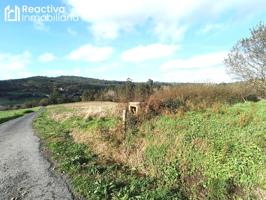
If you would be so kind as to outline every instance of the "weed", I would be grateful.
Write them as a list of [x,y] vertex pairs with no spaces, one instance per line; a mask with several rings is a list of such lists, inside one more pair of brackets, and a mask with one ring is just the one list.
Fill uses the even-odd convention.
[[[72,178],[75,190],[79,194],[89,199],[187,199],[238,199],[252,199],[258,190],[266,187],[266,171],[263,167],[266,163],[266,110],[265,102],[237,104],[233,106],[216,102],[209,108],[202,108],[209,105],[207,100],[200,105],[192,103],[195,107],[191,111],[180,109],[175,113],[157,114],[150,118],[132,117],[126,133],[122,130],[121,121],[115,117],[95,117],[86,118],[74,116],[60,122],[54,120],[50,117],[53,113],[43,113],[35,122],[42,138],[46,141],[56,160],[59,160],[59,168],[69,174]],[[188,106],[189,99],[184,106]]]
[[[61,124],[48,117],[47,113],[41,113],[36,119],[34,123],[39,135],[44,142],[44,144],[51,152],[53,159],[57,161],[57,169],[67,174],[71,178],[74,190],[76,195],[84,197],[87,199],[186,199],[185,197],[178,187],[171,188],[167,187],[160,183],[160,181],[149,177],[141,175],[125,166],[103,158],[94,154],[87,145],[75,143],[73,139],[69,135],[70,120]],[[103,126],[107,125],[102,121],[97,121]]]

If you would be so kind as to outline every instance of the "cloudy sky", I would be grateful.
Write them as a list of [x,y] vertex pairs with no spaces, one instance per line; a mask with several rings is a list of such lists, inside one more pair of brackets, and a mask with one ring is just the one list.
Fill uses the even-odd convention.
[[[178,0],[57,0],[16,0],[1,0],[0,5],[0,80],[26,77],[39,75],[48,76],[71,75],[90,77],[111,80],[125,80],[129,77],[136,81],[145,81],[150,78],[154,80],[163,81],[186,82],[227,82],[232,80],[225,72],[223,60],[227,53],[238,40],[249,35],[249,29],[262,22],[266,23],[266,0],[188,0],[184,1]],[[5,21],[5,9],[8,5],[12,8],[25,6],[32,7],[63,7],[66,15],[74,16],[79,20],[65,22],[51,21],[23,21],[15,22]]]

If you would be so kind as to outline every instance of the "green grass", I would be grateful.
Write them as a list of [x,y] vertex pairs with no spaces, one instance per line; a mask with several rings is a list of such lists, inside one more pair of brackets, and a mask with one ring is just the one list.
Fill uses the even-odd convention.
[[[266,177],[265,169],[266,163],[266,101],[255,103],[238,104],[232,107],[220,107],[218,111],[210,109],[203,112],[189,112],[182,116],[160,116],[143,124],[142,131],[145,135],[148,146],[145,151],[145,159],[146,165],[151,172],[154,172],[154,177],[164,180],[172,185],[180,183],[180,180],[176,181],[171,181],[172,177],[180,176],[182,187],[191,198],[196,199],[201,196],[205,199],[220,199],[241,198],[245,199],[254,198],[254,193],[257,187],[265,189]],[[173,170],[173,163],[176,168]]]
[[12,110],[4,111],[0,111],[0,124],[13,119],[20,117],[28,113],[33,112],[38,110],[38,108],[35,108],[31,109],[24,109]]
[[161,181],[143,175],[134,170],[131,170],[126,166],[101,157],[93,153],[87,145],[75,143],[70,135],[71,127],[76,126],[90,130],[99,127],[112,127],[117,119],[87,119],[85,122],[78,118],[74,118],[64,121],[63,123],[59,123],[49,118],[46,112],[39,114],[34,123],[35,128],[38,130],[38,133],[43,142],[43,147],[48,149],[52,155],[52,160],[57,161],[56,168],[61,172],[67,173],[71,180],[74,191],[77,196],[81,196],[87,199],[162,199],[187,199],[183,195],[178,186],[172,187],[165,187]]
[[[140,151],[143,158],[141,166],[131,169],[124,164],[120,164],[95,154],[89,146],[75,143],[70,134],[72,130],[77,128],[85,133],[89,134],[94,131],[103,130],[110,132],[120,123],[118,118],[105,118],[101,119],[72,117],[60,123],[49,118],[48,112],[41,113],[34,123],[45,146],[52,154],[52,159],[57,161],[57,169],[66,173],[71,178],[75,193],[89,199],[222,199],[262,199],[255,194],[257,189],[266,190],[266,102],[237,104],[233,106],[221,105],[202,111],[162,115],[142,122],[135,127],[129,128],[123,140],[118,143],[114,143],[114,138],[107,138],[108,142],[118,145],[116,149],[127,148],[129,152]],[[145,144],[141,149],[136,149],[141,141]]]

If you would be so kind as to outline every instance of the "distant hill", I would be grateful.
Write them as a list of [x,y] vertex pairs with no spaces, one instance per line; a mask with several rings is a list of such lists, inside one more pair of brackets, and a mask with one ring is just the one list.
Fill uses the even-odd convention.
[[80,77],[74,76],[69,76],[49,77],[38,76],[34,77],[26,78],[21,79],[7,80],[0,81],[0,106],[12,105],[19,104],[35,99],[39,99],[47,97],[52,93],[55,89],[60,91],[69,98],[80,97],[83,91],[87,89],[101,90],[102,89],[115,87],[123,84],[125,82],[119,81],[110,81],[91,78]]

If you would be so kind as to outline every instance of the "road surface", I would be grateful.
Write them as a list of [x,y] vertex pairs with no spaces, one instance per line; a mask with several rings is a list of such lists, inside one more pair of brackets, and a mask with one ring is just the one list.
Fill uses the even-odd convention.
[[5,123],[0,125],[0,200],[20,200],[24,199],[31,200],[55,200],[53,199],[66,200],[73,199],[72,195],[63,179],[51,171],[51,164],[41,155],[39,148],[39,139],[34,134],[32,128],[32,122],[35,115],[36,114],[32,113],[25,116]]

